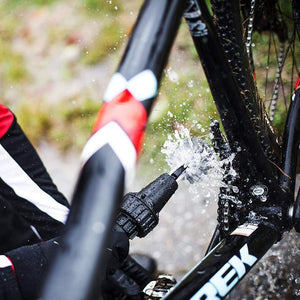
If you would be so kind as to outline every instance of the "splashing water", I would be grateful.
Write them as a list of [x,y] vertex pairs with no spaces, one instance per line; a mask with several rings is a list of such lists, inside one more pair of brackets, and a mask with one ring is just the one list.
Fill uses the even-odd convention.
[[285,233],[282,240],[271,248],[271,249],[245,278],[227,299],[232,300],[238,299],[245,300],[277,300],[282,299],[289,300],[300,299],[300,279],[299,274],[300,268],[299,263],[300,252],[299,248],[300,244],[296,231],[293,231],[289,233]]
[[[223,184],[222,181],[225,171],[223,167],[225,163],[230,165],[235,155],[231,155],[228,159],[221,160],[210,145],[205,141],[203,139],[191,137],[189,129],[182,126],[178,126],[177,130],[175,130],[174,134],[169,135],[163,146],[162,153],[166,154],[166,161],[171,169],[174,170],[183,165],[187,167],[186,171],[183,174],[180,179],[186,179],[194,185],[190,187],[189,191],[195,194],[199,192],[199,187],[201,187],[201,197],[205,198],[205,202],[214,195],[216,196],[219,191],[219,187]],[[231,167],[230,174],[235,177],[235,171]]]
[[[228,297],[231,300],[239,299],[246,300],[265,299],[263,300],[283,299],[283,294],[285,299],[300,299],[300,283],[299,272],[300,268],[299,261],[300,254],[299,245],[299,238],[294,231],[285,235],[282,241],[275,245]],[[211,199],[217,199],[219,192],[219,187],[224,185],[222,182],[222,177],[227,175],[222,167],[225,163],[230,165],[235,155],[231,155],[228,159],[221,160],[207,142],[201,139],[191,137],[189,129],[182,126],[178,126],[176,131],[170,135],[164,144],[162,151],[166,156],[166,160],[172,171],[183,165],[187,166],[186,172],[179,178],[183,180],[186,179],[194,184],[190,185],[189,192],[196,194],[201,190],[201,195],[197,195],[195,202],[199,203],[199,197],[207,205],[211,204]],[[233,176],[237,175],[231,166],[229,173]],[[228,186],[234,192],[238,192],[238,188],[234,186]],[[206,212],[206,208],[200,211]],[[197,185],[199,189],[194,189]]]

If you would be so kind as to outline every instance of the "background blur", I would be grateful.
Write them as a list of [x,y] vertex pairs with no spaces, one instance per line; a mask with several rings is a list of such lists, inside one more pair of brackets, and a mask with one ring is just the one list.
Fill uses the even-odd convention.
[[[92,0],[0,0],[0,102],[11,108],[26,133],[37,148],[55,182],[70,200],[79,167],[79,158],[81,149],[89,136],[107,84],[112,74],[116,71],[120,57],[142,1]],[[137,190],[163,172],[169,171],[160,148],[169,134],[182,123],[190,129],[192,135],[206,138],[209,134],[208,126],[211,118],[217,117],[208,86],[205,80],[185,24],[182,24],[167,67],[159,95],[159,100],[153,110],[147,131],[147,136],[137,172],[137,178],[131,190]],[[191,189],[187,184],[182,183],[177,193],[161,214],[161,225],[144,240],[132,241],[132,252],[148,252],[157,259],[161,270],[181,276],[201,258],[215,225],[217,193],[218,189],[210,191],[210,195],[201,195],[197,186]],[[248,294],[243,299],[282,299],[295,299],[300,296],[299,237],[294,233],[286,235],[284,240],[272,250],[264,261],[259,264],[241,287]],[[232,295],[231,299],[241,299],[241,297]],[[259,285],[258,291],[253,287]],[[259,295],[254,298],[251,294]]]

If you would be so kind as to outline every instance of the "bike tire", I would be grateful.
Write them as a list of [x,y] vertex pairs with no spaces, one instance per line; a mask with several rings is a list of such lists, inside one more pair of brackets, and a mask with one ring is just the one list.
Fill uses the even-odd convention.
[[215,21],[220,39],[229,63],[233,71],[234,76],[248,112],[249,116],[252,121],[253,127],[262,146],[266,157],[275,165],[280,166],[281,162],[281,153],[278,136],[269,118],[264,105],[258,91],[257,87],[249,61],[249,57],[246,50],[245,35],[246,29],[244,25],[246,21],[242,19],[242,12],[241,1],[237,0],[230,1],[218,0],[212,0],[211,3]]

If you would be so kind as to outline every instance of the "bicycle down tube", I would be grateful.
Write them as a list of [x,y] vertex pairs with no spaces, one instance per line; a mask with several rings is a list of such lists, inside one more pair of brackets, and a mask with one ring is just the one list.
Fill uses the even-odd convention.
[[136,158],[141,149],[145,127],[155,97],[157,93],[158,84],[165,66],[169,52],[179,26],[184,7],[185,1],[181,0],[148,0],[144,4],[127,46],[125,54],[117,72],[112,77],[104,96],[104,103],[95,122],[93,134],[87,143],[82,154],[83,164],[75,190],[67,223],[67,229],[62,244],[62,250],[57,257],[51,269],[43,291],[43,299],[60,299],[67,300],[98,299],[100,277],[103,273],[105,264],[104,251],[116,211],[120,206],[125,184],[132,178]]

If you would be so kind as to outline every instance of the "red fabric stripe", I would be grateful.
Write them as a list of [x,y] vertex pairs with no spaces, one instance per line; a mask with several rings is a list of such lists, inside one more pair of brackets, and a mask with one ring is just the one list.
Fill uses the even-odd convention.
[[298,75],[298,77],[295,87],[295,91],[300,85],[300,75]]
[[138,154],[140,153],[142,146],[145,129],[147,121],[147,113],[144,107],[140,101],[136,100],[130,92],[126,89],[109,102],[104,103],[98,114],[96,121],[93,128],[93,132],[95,132],[110,122],[115,121],[119,124],[128,135],[134,146]]
[[6,107],[1,104],[0,105],[0,138],[4,136],[10,127],[14,119],[14,116],[10,110]]
[[11,266],[10,266],[15,276],[16,277],[17,277],[14,265],[11,259],[7,256],[6,256],[9,261],[11,262]]

